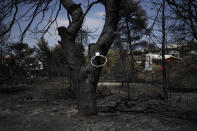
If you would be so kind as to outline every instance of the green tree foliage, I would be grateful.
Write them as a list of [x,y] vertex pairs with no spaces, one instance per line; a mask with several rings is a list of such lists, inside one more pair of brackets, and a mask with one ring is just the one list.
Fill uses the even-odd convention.
[[[109,79],[124,80],[126,79],[125,71],[129,72],[130,70],[131,64],[130,60],[131,61],[129,57],[130,57],[126,52],[128,51],[124,50],[124,58],[126,62],[124,66],[123,64],[119,53],[119,50],[117,49],[111,49],[108,51],[107,58],[107,62],[104,66],[103,68],[103,72],[102,72],[104,76],[106,76],[110,77]],[[135,65],[136,67],[136,64]]]
[[41,38],[39,42],[37,44],[38,47],[36,51],[36,56],[39,60],[40,61],[43,63],[44,72],[47,76],[50,70],[50,68],[52,64],[52,54],[51,50],[48,45],[47,40],[46,42],[44,38]]
[[[65,53],[64,49],[63,49],[61,44],[56,44],[55,47],[51,48],[48,46],[48,42],[45,39],[41,38],[39,42],[37,44],[38,48],[36,50],[36,56],[43,64],[44,70],[43,75],[52,76],[65,76],[65,75],[69,76],[69,65],[67,61],[66,59],[65,61]],[[79,43],[75,43],[76,49],[77,47],[78,54],[77,54],[80,59],[83,60],[84,54],[84,49],[83,45]],[[83,64],[86,61],[82,61]]]
[[118,53],[117,50],[112,50],[111,48],[108,52],[107,57],[107,62],[104,66],[103,69],[103,73],[108,74],[112,74],[113,73],[115,68],[116,68],[118,61],[120,61],[120,58]]
[[34,48],[29,47],[27,43],[13,43],[11,46],[7,47],[9,50],[8,54],[5,54],[4,58],[4,63],[1,64],[1,74],[5,81],[4,82],[14,83],[23,82],[28,82],[31,77],[31,72],[29,68],[31,60],[30,62],[30,60],[34,52]]
[[[135,68],[135,63],[134,52],[140,44],[135,44],[137,40],[138,42],[146,32],[147,21],[146,17],[146,13],[144,9],[136,2],[132,0],[128,0],[126,1],[122,1],[121,8],[122,9],[120,13],[121,18],[118,25],[118,31],[117,40],[116,42],[119,48],[119,50],[127,49],[127,51],[125,51],[129,54],[130,58],[129,59],[125,59],[122,57],[121,56],[122,61],[121,61],[124,65],[122,66],[126,68],[128,62],[130,62],[129,67],[131,69],[127,69],[124,71],[127,80],[126,81],[135,79],[135,75],[137,70]],[[120,51],[121,54],[124,51]],[[122,54],[119,55],[122,56]]]
[[119,27],[118,27],[121,34],[124,41],[128,41],[128,37],[123,37],[128,35],[124,35],[128,33],[127,26],[127,22],[129,27],[130,33],[130,37],[132,42],[138,40],[142,37],[145,32],[145,29],[147,25],[146,13],[144,9],[137,3],[132,0],[126,0],[128,1],[123,1],[121,7],[122,5],[122,9],[120,13],[121,18],[119,22]]
[[20,59],[18,60],[23,59],[30,57],[34,52],[34,48],[29,47],[27,43],[14,43],[16,44],[12,44],[11,47],[12,50],[14,55],[15,59]]

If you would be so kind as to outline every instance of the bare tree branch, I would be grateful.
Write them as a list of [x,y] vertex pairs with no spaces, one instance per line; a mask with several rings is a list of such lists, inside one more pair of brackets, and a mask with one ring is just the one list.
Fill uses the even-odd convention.
[[67,10],[67,17],[69,21],[69,26],[71,24],[71,20],[68,12]]
[[24,37],[24,36],[29,28],[30,28],[32,23],[36,16],[41,3],[41,0],[39,0],[39,1],[36,8],[35,9],[33,13],[32,19],[30,21],[23,32],[21,36],[20,41],[22,44]]
[[157,11],[155,18],[150,28],[151,32],[152,30],[153,29],[158,16],[160,10],[162,6],[161,4]]
[[24,14],[19,17],[16,21],[18,21],[27,15],[37,4],[38,3],[36,3],[32,5]]
[[20,36],[21,38],[22,30],[20,24],[17,20],[16,22],[20,30]]
[[[13,5],[14,3],[10,1],[6,4],[7,5],[2,5],[0,12],[1,14],[5,14],[1,16],[0,21],[3,21],[7,16],[8,18],[11,13],[12,15]],[[4,0],[3,3],[4,4]]]
[[178,18],[184,22],[191,31],[191,33],[196,40],[197,38],[197,29],[196,31],[197,23],[197,11],[196,6],[197,8],[197,3],[192,3],[197,1],[190,0],[184,1],[185,0],[180,1],[170,0],[166,0],[168,4],[173,11],[175,11],[176,14]]
[[[90,4],[88,3],[89,6],[88,7],[87,9],[83,15],[83,17],[86,16],[86,14],[88,13],[89,10],[90,10],[93,5],[101,2],[101,0],[97,0],[97,1],[95,1]],[[89,1],[88,2],[89,2]]]
[[15,7],[15,12],[12,20],[9,26],[9,28],[0,34],[0,37],[4,36],[4,35],[10,31],[11,31],[12,27],[14,24],[14,22],[16,18],[16,16],[18,12],[18,5],[17,0],[15,0],[15,5],[14,3]]
[[61,9],[61,2],[59,2],[59,7],[55,17],[53,21],[51,21],[51,22],[48,26],[46,30],[44,32],[42,36],[43,38],[44,36],[47,31],[48,31],[52,24],[56,21],[58,16]]
[[45,11],[47,10],[48,6],[51,2],[50,0],[49,3],[48,1],[45,7],[42,11],[42,18],[41,19],[36,26],[36,30],[37,30],[39,25],[42,23],[45,16]]

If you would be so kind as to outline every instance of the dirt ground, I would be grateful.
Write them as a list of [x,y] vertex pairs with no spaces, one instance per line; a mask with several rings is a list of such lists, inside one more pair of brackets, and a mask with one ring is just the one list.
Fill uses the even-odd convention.
[[128,102],[124,102],[127,95],[127,89],[119,84],[117,83],[100,83],[98,89],[97,95],[98,99],[97,103],[99,112],[98,115],[87,117],[78,116],[76,107],[76,103],[72,95],[65,86],[66,84],[60,79],[52,78],[54,79],[47,79],[38,81],[30,85],[23,87],[16,87],[22,90],[17,90],[13,87],[8,90],[2,89],[0,91],[0,131],[132,131],[185,131],[197,131],[197,94],[172,93],[168,95],[172,98],[168,104],[162,101],[161,86],[142,83],[130,83],[132,100]]

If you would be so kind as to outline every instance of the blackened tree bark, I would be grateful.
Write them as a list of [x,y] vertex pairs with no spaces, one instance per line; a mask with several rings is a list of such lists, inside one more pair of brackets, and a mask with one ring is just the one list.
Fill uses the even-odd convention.
[[168,100],[167,85],[167,79],[166,72],[165,57],[165,45],[166,41],[165,34],[165,0],[163,0],[162,5],[162,62],[163,72],[162,70],[163,76],[163,86],[164,98],[167,102]]
[[[67,28],[65,27],[59,27],[58,30],[59,34],[61,38],[61,43],[65,51],[66,55],[66,60],[68,61],[70,69],[71,69],[73,86],[77,99],[78,111],[80,115],[92,115],[97,114],[96,101],[96,88],[102,68],[102,67],[96,68],[98,67],[94,67],[89,63],[88,65],[84,66],[82,64],[82,60],[78,57],[78,53],[76,49],[75,42],[75,41],[77,34],[81,27],[85,16],[90,8],[92,4],[91,3],[88,9],[84,14],[79,4],[75,4],[72,0],[61,0],[62,3],[64,7],[68,12],[71,16],[72,20]],[[91,57],[95,55],[95,52],[99,51],[102,55],[106,56],[107,53],[114,39],[114,34],[116,30],[118,19],[120,0],[106,0],[102,1],[105,7],[106,18],[105,19],[105,24],[102,32],[96,44],[90,44],[89,47],[89,53],[88,51],[89,60],[90,62]]]

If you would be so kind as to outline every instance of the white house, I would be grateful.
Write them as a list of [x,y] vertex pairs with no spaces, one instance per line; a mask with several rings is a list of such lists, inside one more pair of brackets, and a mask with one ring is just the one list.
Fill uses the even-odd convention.
[[[162,58],[162,56],[158,54],[146,54],[145,63],[145,71],[152,71],[152,63],[153,59],[161,60]],[[171,55],[165,55],[165,59],[167,59],[173,56]]]

